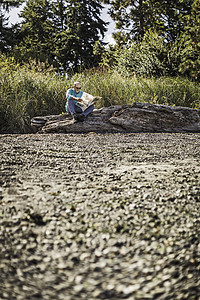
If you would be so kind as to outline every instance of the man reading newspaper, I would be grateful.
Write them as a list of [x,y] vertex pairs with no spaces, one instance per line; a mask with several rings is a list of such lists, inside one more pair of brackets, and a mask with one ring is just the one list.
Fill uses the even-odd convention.
[[66,96],[67,100],[66,105],[66,111],[71,113],[73,117],[74,122],[83,121],[94,109],[94,104],[102,97],[95,97],[91,95],[81,91],[81,86],[80,82],[74,82],[73,88],[67,90]]

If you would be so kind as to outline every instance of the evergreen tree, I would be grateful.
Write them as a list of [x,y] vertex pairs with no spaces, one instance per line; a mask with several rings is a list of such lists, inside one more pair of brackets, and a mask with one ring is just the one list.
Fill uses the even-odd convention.
[[170,42],[175,40],[180,34],[185,24],[181,22],[183,15],[190,13],[193,0],[178,0],[180,1],[162,0],[158,1],[154,0],[104,0],[104,3],[110,4],[110,14],[112,18],[116,23],[116,28],[120,30],[114,36],[118,43],[127,44],[127,42],[135,40],[142,40],[145,34],[150,30],[156,32]]
[[180,35],[184,30],[185,22],[183,17],[191,13],[192,5],[192,4],[194,0],[180,0],[176,1],[166,0],[160,0],[159,3],[160,7],[158,11],[159,11],[159,18],[163,24],[163,31],[162,35],[170,42],[173,42],[177,40],[180,36]]
[[16,27],[17,26],[9,27],[8,23],[9,19],[8,17],[5,17],[5,12],[9,12],[11,8],[18,7],[24,1],[16,0],[11,0],[7,1],[3,0],[0,0],[0,51],[3,52],[7,52],[10,50],[14,43],[14,35]]
[[80,68],[86,68],[95,65],[97,57],[93,53],[94,43],[100,39],[100,35],[103,37],[106,30],[106,24],[100,17],[102,6],[98,0],[80,0],[82,1],[72,0],[69,1],[59,0],[50,1],[46,0],[29,0],[22,14],[24,20],[21,27],[21,33],[19,46],[15,48],[15,55],[22,60],[27,60],[31,58],[42,61],[47,61],[63,71],[68,71],[72,69],[77,72]]
[[102,6],[99,0],[84,0],[76,1],[78,0],[63,1],[54,1],[54,24],[56,24],[57,32],[55,36],[56,52],[56,56],[60,63],[61,63],[64,70],[72,69],[77,72],[81,68],[85,69],[95,65],[97,62],[98,56],[94,55],[93,50],[96,41],[103,37],[106,30],[106,24],[100,17]]
[[14,52],[16,58],[23,61],[28,61],[30,58],[39,61],[47,62],[51,64],[55,61],[52,53],[54,48],[53,45],[53,24],[51,20],[52,13],[50,4],[48,0],[29,0],[20,16],[24,18],[23,19],[19,36],[18,35],[19,42],[18,46],[15,47]]
[[187,75],[192,78],[196,80],[200,80],[200,0],[195,0],[192,6],[192,10],[190,15],[185,16],[184,20],[186,25],[185,26],[183,34],[181,36],[180,43],[181,49],[182,47],[181,56],[181,62],[179,66],[179,70],[182,74]]

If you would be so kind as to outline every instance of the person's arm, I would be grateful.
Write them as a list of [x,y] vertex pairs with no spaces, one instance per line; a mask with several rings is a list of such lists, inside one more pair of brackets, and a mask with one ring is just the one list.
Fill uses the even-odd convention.
[[66,94],[67,100],[72,100],[70,99],[74,100],[78,102],[82,102],[83,100],[81,98],[77,97],[76,98],[73,94],[73,90],[71,89],[69,89]]
[[68,89],[66,95],[67,100],[72,100],[70,99],[75,100],[75,97],[73,95],[73,90],[72,89]]
[[81,102],[84,101],[80,98],[78,98],[74,97],[74,101],[75,99],[77,102]]

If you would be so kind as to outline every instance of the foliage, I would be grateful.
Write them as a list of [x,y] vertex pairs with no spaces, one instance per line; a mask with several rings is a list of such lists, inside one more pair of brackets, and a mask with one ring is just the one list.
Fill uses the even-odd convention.
[[[0,0],[0,36],[0,51],[14,56],[17,62],[28,63],[30,59],[39,62],[43,62],[46,66],[51,65],[55,68],[57,73],[71,75],[78,72],[95,67],[100,67],[104,70],[110,70],[118,65],[118,71],[129,74],[137,74],[141,76],[172,76],[183,75],[198,81],[200,77],[200,47],[199,43],[200,39],[199,25],[200,0],[181,0],[177,1],[165,0],[120,0],[72,0],[68,1],[62,0],[27,0],[23,7],[21,23],[11,27],[8,26],[8,21],[5,17],[3,12],[21,4],[24,0]],[[102,2],[110,4],[110,15],[116,23],[117,31],[113,35],[116,41],[116,46],[104,46],[103,39],[108,24],[101,19]]]
[[119,48],[116,48],[111,45],[107,46],[109,47],[104,47],[99,41],[95,43],[93,50],[94,54],[99,56],[99,66],[103,68],[104,69],[110,69],[115,66],[117,65],[118,57],[119,59],[120,52]]
[[120,73],[125,74],[133,74],[150,77],[151,76],[163,76],[167,72],[166,68],[167,54],[167,50],[164,41],[164,39],[159,37],[158,34],[153,33],[149,32],[149,33],[145,35],[143,41],[139,42],[133,42],[128,49],[123,49],[121,56],[119,56],[117,69]]
[[102,97],[102,101],[98,103],[98,107],[122,104],[131,104],[134,102],[150,103],[181,106],[185,106],[200,109],[200,88],[198,84],[182,77],[171,77],[149,78],[145,78],[134,76],[124,76],[115,71],[98,72],[96,71],[90,71],[77,74],[71,78],[71,82],[78,80],[81,81],[84,90],[94,95],[99,95]]
[[22,0],[0,0],[0,6],[4,9],[8,11],[10,8],[17,7],[24,1]]
[[14,60],[1,54],[0,59],[0,131],[25,132],[30,126],[30,119],[35,116],[54,114],[60,114],[65,112],[66,90],[73,86],[73,81],[80,81],[83,90],[93,95],[99,95],[103,99],[97,104],[97,108],[104,106],[123,104],[131,104],[134,102],[145,102],[174,105],[186,106],[196,108],[200,108],[200,88],[198,84],[185,78],[175,77],[145,78],[133,76],[124,76],[115,71],[95,69],[76,74],[69,78],[65,78],[57,75],[52,67],[48,67],[43,63],[37,63],[33,61],[26,65],[21,66],[15,64]]
[[27,2],[27,3],[25,8],[21,15],[25,21],[23,21],[19,35],[20,42],[15,48],[14,52],[17,59],[23,61],[27,61],[31,58],[40,61],[48,60],[49,63],[52,63],[52,59],[50,59],[51,55],[49,55],[50,50],[47,45],[52,42],[51,25],[52,25],[49,21],[49,12],[50,6],[46,0],[37,0],[35,1],[31,0]]
[[11,8],[17,7],[24,1],[22,0],[10,0],[8,1],[4,0],[0,0],[0,51],[3,52],[9,52],[9,49],[14,45],[15,39],[15,35],[17,26],[15,25],[11,27],[8,26],[8,20],[9,18],[5,16],[5,12],[9,12]]
[[1,66],[0,73],[0,104],[1,126],[5,129],[9,127],[12,130],[20,129],[25,131],[30,122],[30,118],[36,115],[46,115],[52,113],[59,113],[64,106],[65,96],[65,84],[55,72],[52,68],[47,69],[43,64],[36,65],[34,63],[20,67],[19,65],[15,65],[11,59],[6,59],[5,56],[1,55],[0,66]]
[[51,1],[47,0],[29,0],[26,5],[22,13],[23,20],[19,37],[20,43],[15,47],[14,52],[16,58],[21,61],[26,61],[30,59],[34,59],[42,61],[48,61],[49,64],[53,64],[59,71],[69,72],[72,68],[74,72],[96,65],[98,61],[98,57],[95,56],[93,52],[93,48],[96,41],[100,40],[100,35],[103,36],[106,30],[105,23],[100,17],[102,6],[98,0],[94,1],[83,0],[79,1],[75,0],[66,1],[62,0]]
[[110,15],[112,19],[116,22],[116,28],[120,30],[114,35],[118,44],[120,45],[124,42],[126,44],[134,40],[141,40],[144,36],[149,30],[156,31],[160,36],[164,36],[166,40],[171,41],[175,41],[179,36],[184,27],[184,23],[182,19],[183,16],[190,13],[193,0],[183,0],[179,1],[163,0],[159,1],[155,0],[121,0],[123,1],[115,0],[104,0],[104,3],[110,3]]
[[200,79],[200,0],[195,0],[192,6],[192,10],[191,14],[186,16],[185,19],[186,25],[184,31],[181,36],[181,41],[182,45],[181,50],[181,61],[179,66],[179,70],[181,74],[189,76],[189,77],[199,81]]

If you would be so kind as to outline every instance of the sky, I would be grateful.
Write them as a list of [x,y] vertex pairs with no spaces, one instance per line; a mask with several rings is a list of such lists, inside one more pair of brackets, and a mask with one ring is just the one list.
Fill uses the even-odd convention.
[[[106,7],[102,10],[102,18],[105,22],[109,22],[108,29],[108,30],[105,34],[104,40],[103,41],[110,44],[114,44],[114,39],[112,37],[112,33],[113,33],[115,29],[115,25],[114,22],[108,14],[108,6],[104,6]],[[9,23],[14,24],[20,21],[19,14],[21,9],[17,8],[13,9],[7,15],[9,18]]]
[[115,42],[113,38],[112,39],[112,34],[115,30],[115,24],[113,20],[111,18],[108,13],[108,6],[106,6],[102,11],[102,18],[105,22],[109,22],[108,29],[108,30],[105,34],[104,42],[109,42],[107,43],[114,44]]

